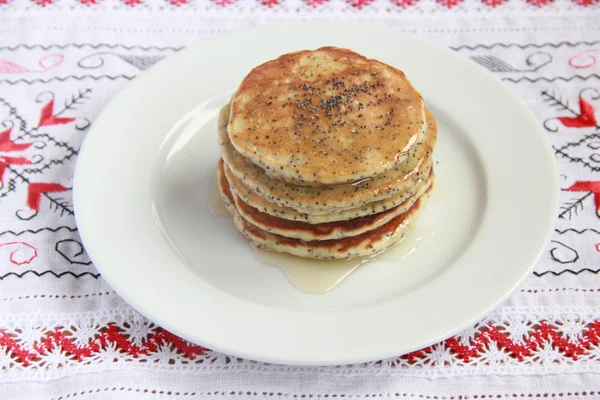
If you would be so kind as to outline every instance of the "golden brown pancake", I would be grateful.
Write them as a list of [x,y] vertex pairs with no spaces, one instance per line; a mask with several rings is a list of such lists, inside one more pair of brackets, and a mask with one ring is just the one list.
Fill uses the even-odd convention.
[[268,232],[291,238],[307,241],[337,239],[356,236],[376,228],[386,223],[395,217],[407,211],[429,187],[434,180],[433,173],[427,185],[423,185],[418,194],[407,199],[404,203],[380,213],[347,220],[317,224],[311,224],[300,221],[292,221],[276,217],[262,212],[246,203],[233,193],[236,208],[241,217],[255,226]]
[[300,212],[290,207],[281,207],[274,203],[269,201],[258,195],[250,189],[230,171],[225,164],[223,167],[232,192],[247,204],[267,214],[284,219],[295,221],[303,221],[310,224],[320,224],[329,222],[342,221],[350,219],[374,214],[382,212],[397,206],[404,202],[409,198],[426,189],[431,184],[428,181],[433,179],[432,171],[427,179],[422,181],[391,197],[381,200],[365,204],[360,207],[343,210],[334,213],[318,215],[314,215]]
[[224,172],[224,164],[222,159],[219,159],[217,169],[217,185],[224,205],[228,212],[233,216],[235,215],[236,211],[234,202],[235,203],[233,195],[230,189],[230,186]]
[[[344,184],[319,187],[310,187],[294,185],[283,181],[272,179],[258,166],[250,162],[238,152],[233,147],[225,130],[228,116],[228,105],[221,110],[219,125],[221,150],[223,159],[233,174],[258,195],[282,207],[290,207],[300,212],[315,215],[331,214],[344,210],[361,207],[368,203],[389,198],[425,180],[429,173],[432,163],[432,152],[437,139],[437,125],[432,115],[427,110],[427,121],[428,127],[408,152],[407,160],[388,171],[375,177],[366,179],[353,184]],[[379,145],[385,148],[385,143]]]
[[325,259],[345,259],[371,255],[382,251],[403,239],[405,235],[415,223],[428,200],[431,188],[425,194],[418,199],[408,211],[394,218],[385,224],[375,229],[356,236],[339,239],[308,241],[289,238],[267,232],[253,225],[241,217],[237,211],[234,215],[234,224],[237,230],[258,247],[271,251],[288,253],[299,257]]
[[301,186],[318,186],[353,182],[382,174],[406,160],[409,150],[426,128],[423,99],[402,71],[376,60],[372,60],[347,49],[324,47],[313,51],[307,50],[286,54],[255,67],[243,80],[232,99],[230,117],[227,129],[233,147],[243,156],[264,170],[269,177]]
[[366,256],[380,252],[403,239],[405,235],[415,224],[430,195],[431,187],[404,213],[397,216],[378,228],[353,237],[329,240],[306,241],[289,238],[267,232],[253,225],[240,216],[235,207],[233,194],[230,189],[222,168],[218,168],[218,183],[220,193],[226,207],[233,217],[234,224],[237,230],[251,242],[257,246],[266,250],[289,253],[300,257],[326,259],[343,259],[353,257]]
[[402,203],[385,211],[375,214],[350,219],[343,221],[327,222],[319,224],[311,224],[301,221],[292,221],[267,214],[246,203],[232,191],[236,209],[242,218],[259,228],[265,231],[287,237],[308,241],[317,240],[340,239],[345,237],[356,236],[379,227],[399,215],[407,211],[429,188],[433,183],[434,177],[432,172],[425,185],[421,185],[419,191]]

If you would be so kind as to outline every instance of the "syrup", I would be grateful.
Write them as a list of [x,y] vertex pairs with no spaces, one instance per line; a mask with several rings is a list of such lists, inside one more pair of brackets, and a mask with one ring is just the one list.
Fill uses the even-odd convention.
[[363,265],[378,260],[400,262],[416,252],[418,243],[422,240],[432,237],[435,232],[415,226],[403,239],[384,251],[374,255],[343,260],[325,260],[307,259],[283,253],[279,253],[256,249],[255,254],[256,259],[263,264],[273,266],[282,270],[293,285],[306,293],[319,294],[325,293],[335,288]]

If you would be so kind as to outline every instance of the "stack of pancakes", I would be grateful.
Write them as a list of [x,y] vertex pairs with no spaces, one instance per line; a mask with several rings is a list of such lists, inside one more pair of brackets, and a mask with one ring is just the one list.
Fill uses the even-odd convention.
[[218,167],[218,182],[225,206],[233,216],[236,229],[259,248],[308,258],[343,259],[377,253],[400,241],[413,226],[427,202],[434,181],[432,153],[437,139],[437,126],[434,118],[424,106],[423,98],[410,83],[403,72],[381,62],[366,58],[347,49],[326,47],[315,50],[290,53],[256,67],[245,77],[230,103],[220,111],[219,134],[222,158]]

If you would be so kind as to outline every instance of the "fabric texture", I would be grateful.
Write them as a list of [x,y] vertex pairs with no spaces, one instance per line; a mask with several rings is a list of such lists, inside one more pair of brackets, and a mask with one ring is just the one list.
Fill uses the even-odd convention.
[[[501,398],[600,398],[600,23],[600,3],[596,0],[373,0],[237,0],[79,0],[0,0],[0,399],[307,398],[357,398],[388,397],[434,399]],[[184,341],[139,315],[110,288],[88,258],[77,232],[71,201],[74,169],[81,143],[101,109],[129,82],[152,65],[194,42],[259,24],[310,18],[336,20],[351,20],[389,26],[426,37],[450,47],[491,71],[526,102],[548,134],[559,166],[561,194],[555,233],[529,279],[506,303],[472,327],[453,338],[410,354],[376,362],[332,367],[294,367],[264,364],[224,355]],[[500,249],[489,257],[500,257],[511,249]]]

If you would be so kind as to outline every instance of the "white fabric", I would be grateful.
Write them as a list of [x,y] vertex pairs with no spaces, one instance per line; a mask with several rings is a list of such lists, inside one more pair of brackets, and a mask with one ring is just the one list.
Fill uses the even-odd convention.
[[[592,191],[600,191],[600,139],[600,114],[580,116],[580,94],[589,108],[600,109],[600,2],[584,6],[561,0],[537,8],[524,1],[511,0],[494,8],[472,0],[447,8],[434,1],[420,0],[406,12],[391,1],[377,0],[359,9],[342,0],[331,0],[312,8],[306,2],[285,0],[268,7],[257,1],[238,1],[225,6],[206,0],[195,0],[176,8],[166,1],[148,0],[132,7],[115,0],[104,0],[85,7],[75,0],[57,0],[43,7],[31,1],[0,1],[0,123],[12,128],[9,141],[0,138],[0,169],[5,163],[0,199],[0,399],[289,398],[357,398],[388,397],[433,399],[486,398],[600,398],[600,225]],[[562,189],[556,232],[534,273],[507,303],[458,337],[409,356],[359,365],[321,368],[276,366],[233,358],[181,341],[136,313],[104,282],[81,247],[70,205],[72,177],[78,150],[88,128],[107,102],[144,69],[188,44],[223,33],[271,21],[302,18],[353,19],[382,24],[429,37],[488,67],[524,100],[545,127],[556,151]],[[511,249],[498,249],[497,258]],[[40,195],[36,214],[36,193]]]

